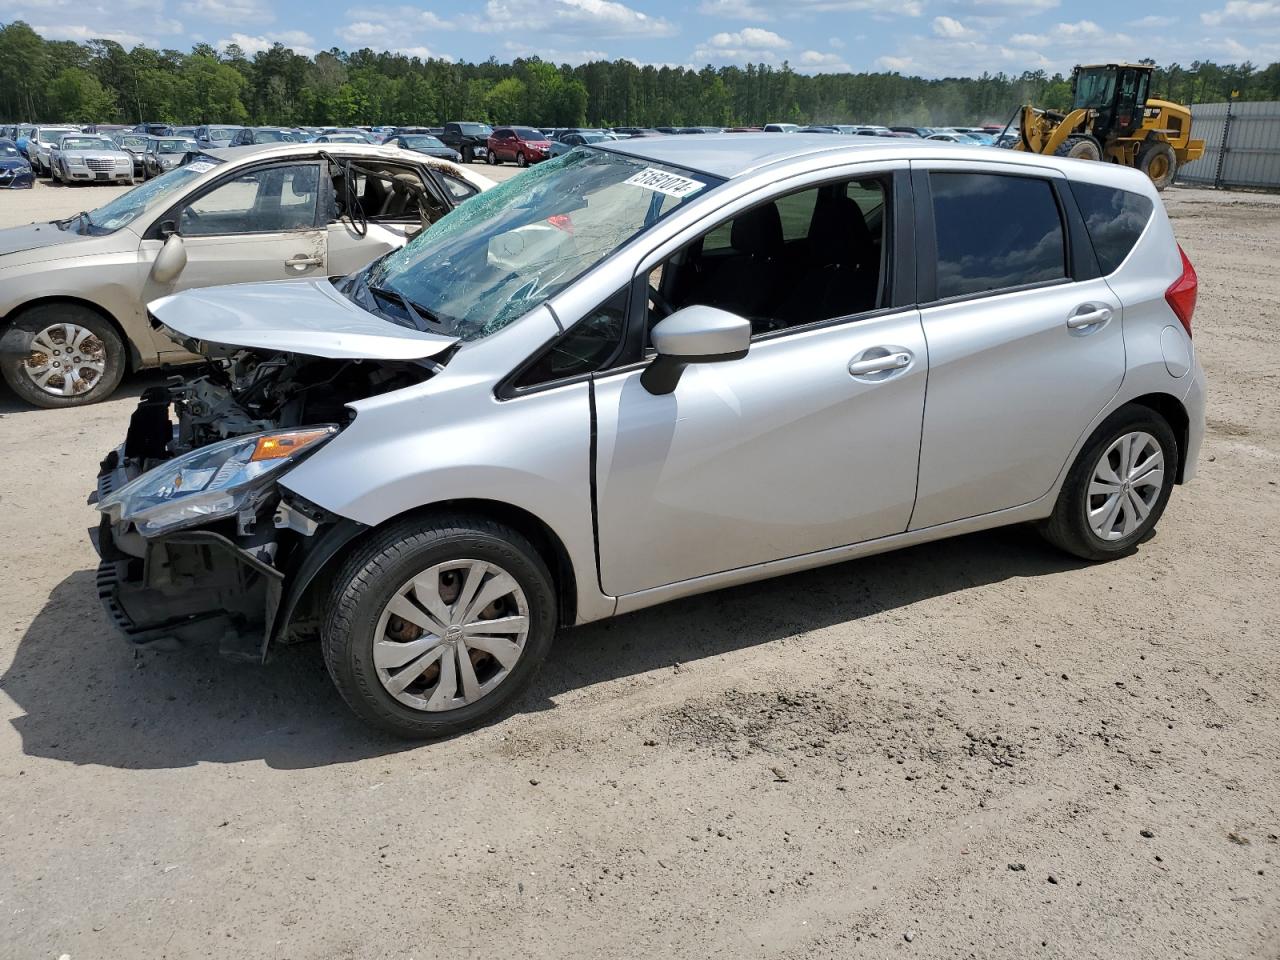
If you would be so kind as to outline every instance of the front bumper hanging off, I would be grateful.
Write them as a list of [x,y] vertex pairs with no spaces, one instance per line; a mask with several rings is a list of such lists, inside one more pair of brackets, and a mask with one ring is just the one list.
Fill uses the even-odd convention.
[[[366,527],[350,519],[331,524],[292,551],[283,569],[266,562],[214,530],[188,529],[147,539],[128,531],[120,542],[108,516],[89,535],[100,558],[96,590],[110,620],[127,639],[140,646],[165,641],[178,644],[216,643],[221,654],[229,659],[258,662],[265,661],[272,641],[282,638],[292,624],[306,589],[331,559]],[[96,491],[88,500],[95,503],[130,480],[121,461],[122,448],[110,453],[102,462]]]

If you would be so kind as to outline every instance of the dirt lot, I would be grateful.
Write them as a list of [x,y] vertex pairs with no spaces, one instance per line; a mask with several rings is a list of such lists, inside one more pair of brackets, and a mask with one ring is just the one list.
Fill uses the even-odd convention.
[[[86,498],[101,454],[121,436],[143,377],[112,402],[80,411],[31,412],[0,396],[0,605],[10,621],[0,663],[0,956],[85,958],[680,957],[1280,958],[1280,487],[1280,205],[1276,198],[1175,190],[1167,196],[1178,234],[1202,277],[1195,340],[1211,384],[1210,422],[1197,482],[1176,491],[1157,537],[1129,559],[1088,567],[1051,551],[1028,529],[1001,530],[681,602],[562,636],[535,689],[505,722],[449,742],[413,747],[373,735],[348,716],[313,649],[296,649],[265,668],[232,665],[203,652],[133,651],[113,635],[97,605]],[[3,225],[86,205],[90,189],[0,195]]]

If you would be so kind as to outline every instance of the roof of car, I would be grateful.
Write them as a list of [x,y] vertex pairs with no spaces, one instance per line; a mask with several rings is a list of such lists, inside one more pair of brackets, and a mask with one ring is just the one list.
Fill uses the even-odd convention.
[[662,136],[630,139],[597,144],[598,148],[660,163],[666,163],[729,179],[768,165],[820,153],[858,153],[860,158],[873,151],[890,152],[903,149],[915,149],[917,145],[901,140],[859,140],[833,137],[829,134],[793,134],[783,137],[769,133],[734,133],[693,136]]
[[852,162],[906,160],[961,160],[1068,171],[1073,179],[1106,183],[1132,190],[1151,182],[1144,174],[1120,165],[1045,156],[981,145],[975,141],[953,142],[912,138],[836,136],[829,134],[796,133],[784,136],[766,133],[734,133],[719,135],[681,136],[660,136],[601,142],[590,147],[658,163],[663,163],[730,180],[765,168],[778,169],[793,165],[812,168],[815,160],[834,166]]

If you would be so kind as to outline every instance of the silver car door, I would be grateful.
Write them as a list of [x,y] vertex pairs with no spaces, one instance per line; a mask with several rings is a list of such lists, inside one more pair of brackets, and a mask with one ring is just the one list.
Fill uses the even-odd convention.
[[933,297],[921,282],[922,319],[930,353],[930,372],[922,438],[919,492],[910,528],[917,529],[1029,503],[1049,491],[1080,434],[1117,391],[1126,370],[1119,301],[1101,277],[1088,277],[1082,266],[1093,257],[1086,235],[1073,233],[1072,204],[1062,175],[1041,167],[913,161],[922,264],[938,263]]
[[[906,304],[842,319],[814,322],[758,334],[745,358],[688,367],[673,393],[654,396],[640,383],[641,368],[596,377],[596,474],[601,582],[605,593],[617,596],[760,563],[905,532],[914,501],[928,359],[917,309]],[[702,254],[714,235],[737,235],[723,223],[704,237]],[[813,291],[799,284],[789,288],[790,298],[807,297]]]

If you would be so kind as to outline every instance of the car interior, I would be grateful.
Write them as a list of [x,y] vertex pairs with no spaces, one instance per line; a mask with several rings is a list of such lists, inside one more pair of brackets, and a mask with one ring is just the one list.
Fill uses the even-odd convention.
[[250,171],[220,185],[185,206],[180,215],[179,231],[183,236],[220,235],[239,233],[281,232],[315,227],[315,213],[319,190],[318,165],[310,163],[272,167]]
[[435,222],[448,212],[449,207],[429,184],[425,184],[420,174],[411,167],[382,162],[356,164],[349,161],[331,161],[329,169],[332,180],[335,208],[330,219],[331,224],[347,218],[354,224],[372,222],[421,223],[424,227]]
[[887,184],[875,179],[846,181],[809,188],[747,210],[724,222],[677,252],[650,275],[649,326],[682,307],[697,304],[717,307],[750,319],[754,335],[867,312],[883,304]]

